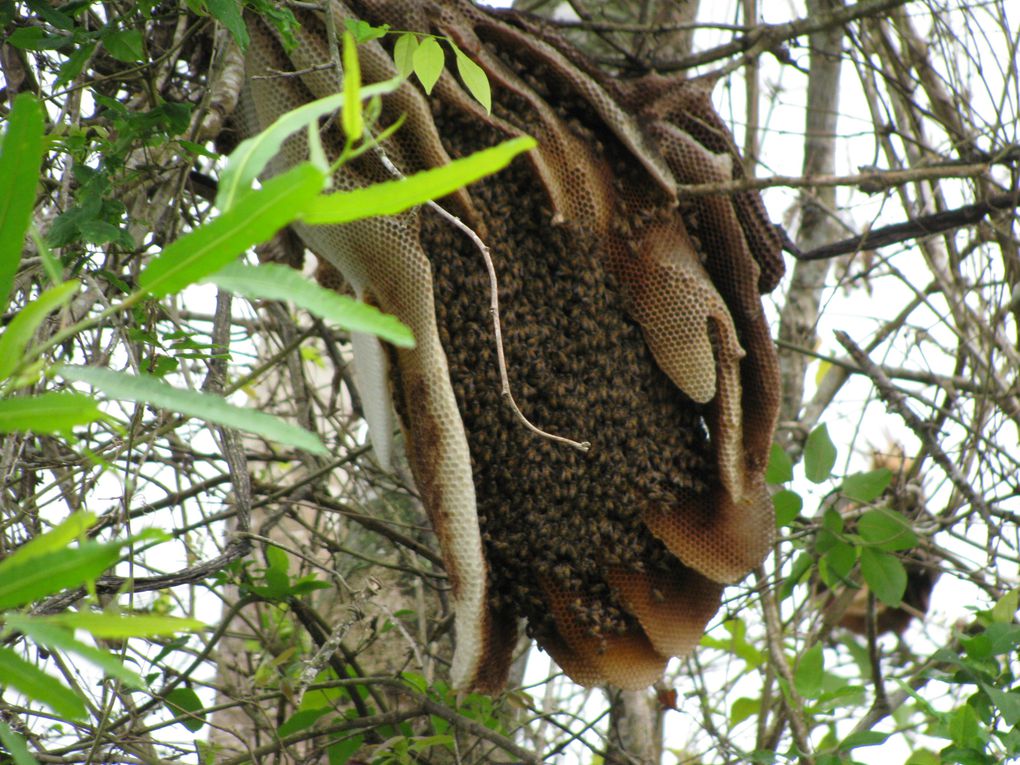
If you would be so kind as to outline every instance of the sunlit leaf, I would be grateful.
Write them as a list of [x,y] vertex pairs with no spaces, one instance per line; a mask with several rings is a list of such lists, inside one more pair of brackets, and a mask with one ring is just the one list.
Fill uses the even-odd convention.
[[414,69],[414,56],[419,44],[417,36],[409,32],[401,35],[397,40],[394,46],[393,57],[398,71],[402,77],[407,77]]
[[38,434],[52,434],[65,432],[76,426],[87,424],[103,417],[95,400],[86,395],[72,392],[51,391],[33,396],[17,396],[0,401],[0,433],[27,432],[34,432]]
[[14,277],[19,267],[25,237],[35,203],[35,190],[40,180],[40,167],[44,151],[43,137],[44,125],[44,113],[41,105],[31,94],[23,93],[17,96],[7,117],[7,128],[0,146],[0,264],[0,307],[6,307]]
[[516,155],[536,146],[534,139],[525,136],[510,140],[496,146],[473,154],[441,167],[414,174],[402,179],[380,183],[361,189],[320,196],[311,203],[302,217],[305,222],[313,224],[344,223],[369,217],[396,214],[423,202],[440,198],[461,187],[504,168]]
[[75,639],[71,631],[55,624],[47,617],[32,617],[15,614],[10,614],[5,617],[6,626],[21,632],[38,644],[52,650],[57,650],[77,655],[99,668],[108,676],[119,680],[133,688],[143,688],[144,684],[141,678],[134,672],[130,670],[115,656],[108,652],[81,642]]
[[225,289],[255,299],[288,300],[316,315],[351,331],[370,333],[401,347],[414,347],[414,339],[410,329],[396,318],[380,311],[375,307],[322,287],[291,268],[277,264],[267,264],[256,266],[233,263],[205,279]]
[[139,278],[139,286],[156,296],[162,296],[179,290],[220,269],[250,247],[269,239],[281,228],[297,218],[322,189],[325,181],[324,174],[309,163],[302,163],[283,174],[265,183],[262,188],[247,195],[227,212],[173,242],[145,268]]
[[12,730],[6,723],[0,720],[0,750],[5,750],[5,753],[9,753],[12,758],[15,765],[39,765],[37,760],[31,755],[23,738]]
[[5,562],[16,556],[19,562],[24,562],[44,553],[62,549],[78,538],[96,522],[96,514],[89,512],[74,512],[58,525],[50,530],[35,537],[18,548]]
[[291,134],[316,122],[321,117],[342,108],[345,97],[344,92],[316,100],[283,114],[267,128],[258,134],[241,142],[228,157],[227,163],[219,179],[215,205],[222,211],[228,211],[244,196],[251,192],[252,183],[265,168],[269,161],[278,153],[284,142]]
[[146,375],[133,375],[102,368],[61,365],[54,370],[65,379],[90,384],[110,397],[115,399],[146,403],[224,426],[259,435],[269,440],[291,445],[315,454],[328,454],[327,450],[315,434],[267,413],[233,405],[217,395],[176,388],[157,378]]
[[87,631],[95,637],[113,639],[135,637],[146,637],[175,634],[184,631],[199,631],[205,628],[204,624],[196,619],[150,614],[125,614],[85,611],[66,612],[46,617],[48,623]]
[[470,93],[485,109],[487,113],[491,113],[491,91],[488,79],[483,69],[466,55],[458,48],[454,46],[455,59],[460,77]]
[[69,720],[79,720],[85,718],[86,710],[83,700],[73,691],[31,663],[27,662],[10,649],[0,646],[0,676],[4,684],[24,694],[29,698],[45,704],[57,714]]
[[776,526],[780,528],[789,525],[800,513],[803,507],[803,501],[800,495],[795,492],[788,490],[782,490],[773,495],[772,500],[776,516]]
[[360,96],[361,82],[361,75],[356,43],[353,35],[349,32],[345,32],[343,36],[343,91],[344,99],[341,119],[344,132],[348,141],[353,142],[359,140],[362,136],[364,128]]
[[445,62],[445,56],[439,43],[433,37],[426,37],[419,44],[413,54],[414,71],[427,94],[430,94],[443,70]]
[[16,551],[0,562],[0,610],[16,608],[48,595],[59,592],[66,588],[77,587],[97,577],[115,564],[120,557],[121,544],[102,544],[88,541],[76,546],[21,558]]
[[10,375],[20,361],[22,354],[38,328],[50,313],[70,301],[80,288],[80,283],[76,280],[72,280],[48,289],[18,311],[0,336],[0,380]]

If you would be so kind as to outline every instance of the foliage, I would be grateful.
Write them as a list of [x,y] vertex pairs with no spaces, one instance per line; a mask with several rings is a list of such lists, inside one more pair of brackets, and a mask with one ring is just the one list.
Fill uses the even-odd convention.
[[[452,39],[352,22],[339,31],[346,91],[296,109],[269,130],[236,146],[217,143],[229,105],[229,63],[248,42],[241,3],[229,0],[126,4],[14,2],[1,2],[3,84],[0,210],[0,686],[0,761],[246,761],[288,753],[331,762],[488,762],[509,751],[514,761],[621,762],[619,718],[598,694],[580,691],[534,654],[524,679],[500,698],[456,695],[442,681],[450,644],[446,581],[412,489],[373,464],[349,370],[351,332],[370,333],[405,348],[415,340],[395,318],[316,284],[290,265],[285,225],[388,213],[444,193],[502,165],[528,143],[513,143],[434,172],[354,191],[330,191],[330,168],[374,151],[404,127],[378,124],[375,100],[410,78],[428,92],[448,63],[486,111],[492,108],[489,83]],[[767,475],[777,516],[776,554],[754,579],[727,589],[724,608],[693,656],[675,667],[648,706],[665,723],[667,762],[990,763],[1020,758],[1017,397],[1017,144],[1016,15],[1006,4],[860,3],[837,23],[828,15],[837,4],[812,0],[805,19],[761,26],[751,3],[703,5],[696,57],[672,49],[683,24],[650,33],[646,23],[669,4],[607,2],[570,34],[597,38],[600,66],[626,77],[642,63],[663,71],[726,64],[717,96],[732,118],[750,175],[769,176],[766,203],[806,253],[771,307],[783,353],[784,411]],[[826,88],[809,67],[829,32],[843,66],[831,133],[803,127],[807,91]],[[911,574],[920,556],[940,570],[931,611],[898,635],[877,632],[876,617],[910,597]],[[392,46],[398,77],[385,83],[359,83],[356,44],[375,39]],[[261,184],[256,179],[289,135],[308,134],[309,162]],[[255,0],[243,6],[272,20],[284,45],[293,44],[296,22],[285,5]],[[831,170],[797,162],[826,139],[836,160]],[[345,145],[323,148],[316,125],[336,118]],[[845,257],[822,259],[817,246],[860,235]],[[852,608],[860,610],[864,635],[840,624]],[[229,748],[233,729],[246,730],[246,752]],[[927,235],[896,240],[899,225]]]

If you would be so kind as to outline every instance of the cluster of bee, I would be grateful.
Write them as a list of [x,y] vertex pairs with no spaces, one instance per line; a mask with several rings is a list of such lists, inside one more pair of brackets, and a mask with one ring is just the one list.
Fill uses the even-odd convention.
[[[437,322],[469,444],[482,533],[490,568],[491,606],[503,615],[528,618],[530,635],[556,637],[549,605],[550,586],[569,598],[568,609],[589,636],[621,634],[633,625],[607,580],[609,570],[674,571],[679,564],[641,522],[642,511],[650,502],[674,504],[680,490],[703,490],[713,469],[700,411],[655,365],[640,328],[628,316],[596,237],[573,223],[552,226],[550,205],[542,187],[522,159],[495,177],[469,187],[472,199],[481,214],[499,282],[500,317],[511,390],[523,413],[541,429],[593,443],[587,454],[544,439],[525,429],[502,399],[489,297],[489,281],[482,256],[469,240],[434,213],[422,212],[421,240],[432,264]],[[435,103],[434,116],[453,156],[494,144],[501,138],[486,126]]]

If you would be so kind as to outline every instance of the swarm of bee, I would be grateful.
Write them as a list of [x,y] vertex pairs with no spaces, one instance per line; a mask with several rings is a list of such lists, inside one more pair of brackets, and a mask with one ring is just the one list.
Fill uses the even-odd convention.
[[[524,15],[485,12],[466,1],[355,0],[332,5],[336,22],[351,18],[448,37],[484,69],[493,90],[491,115],[475,103],[447,67],[428,100],[410,82],[383,100],[382,121],[408,118],[384,150],[400,172],[411,173],[525,133],[535,136],[539,147],[498,175],[440,201],[485,240],[497,273],[508,382],[523,413],[542,429],[592,443],[586,453],[540,437],[523,427],[502,400],[486,268],[476,244],[430,209],[343,226],[296,227],[308,247],[343,274],[358,294],[411,325],[419,345],[414,350],[387,350],[391,395],[406,436],[410,464],[442,549],[457,611],[454,683],[492,691],[504,684],[520,622],[577,682],[639,688],[658,680],[669,658],[691,650],[718,607],[723,586],[744,576],[769,550],[775,523],[763,476],[778,406],[778,370],[760,299],[781,277],[780,240],[755,193],[701,198],[680,204],[680,186],[738,178],[744,173],[730,135],[710,104],[710,82],[649,74],[629,81],[608,80],[567,42]],[[300,10],[299,47],[287,51],[270,25],[250,20],[249,81],[240,109],[242,128],[254,133],[288,108],[339,89],[317,14]],[[368,152],[339,170],[335,186],[349,188],[392,177],[378,157]],[[362,73],[367,82],[394,76],[388,39],[359,46]],[[284,146],[285,165],[304,158],[299,139]],[[271,72],[291,69],[302,74],[273,81]]]

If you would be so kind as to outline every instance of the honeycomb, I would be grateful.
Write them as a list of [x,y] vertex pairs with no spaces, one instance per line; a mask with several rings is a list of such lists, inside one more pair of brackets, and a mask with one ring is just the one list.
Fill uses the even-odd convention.
[[[710,104],[710,82],[654,75],[626,81],[609,80],[566,42],[522,15],[484,12],[467,2],[364,1],[333,4],[333,16],[447,36],[484,68],[493,89],[493,111],[487,115],[460,86],[452,60],[429,98],[409,82],[383,101],[384,124],[406,114],[406,123],[384,146],[388,157],[405,174],[432,167],[525,132],[540,144],[501,173],[438,201],[485,239],[497,273],[509,384],[521,409],[539,428],[593,444],[585,454],[524,429],[502,400],[485,265],[473,242],[428,208],[342,226],[294,226],[305,245],[332,267],[322,272],[335,287],[337,271],[358,296],[403,319],[418,339],[416,349],[383,349],[370,337],[355,343],[362,397],[377,451],[388,455],[387,416],[392,402],[405,433],[409,461],[439,542],[453,591],[457,645],[451,672],[455,685],[493,691],[504,685],[520,624],[576,682],[636,689],[658,680],[669,658],[690,652],[718,607],[724,585],[737,581],[762,560],[771,546],[775,521],[762,478],[778,408],[778,365],[759,297],[781,277],[780,241],[756,193],[678,200],[685,184],[740,178],[743,171],[730,135]],[[287,53],[273,27],[249,17],[248,80],[236,120],[243,132],[254,134],[290,108],[341,89],[342,83],[330,67],[323,18],[300,10],[299,45]],[[354,188],[391,177],[380,158],[368,152],[336,173],[336,189]],[[394,76],[389,37],[359,46],[363,78],[370,83]],[[306,157],[302,135],[289,140],[270,174]],[[327,123],[323,141],[338,148],[343,138]],[[298,71],[300,76],[262,79],[274,71]]]

